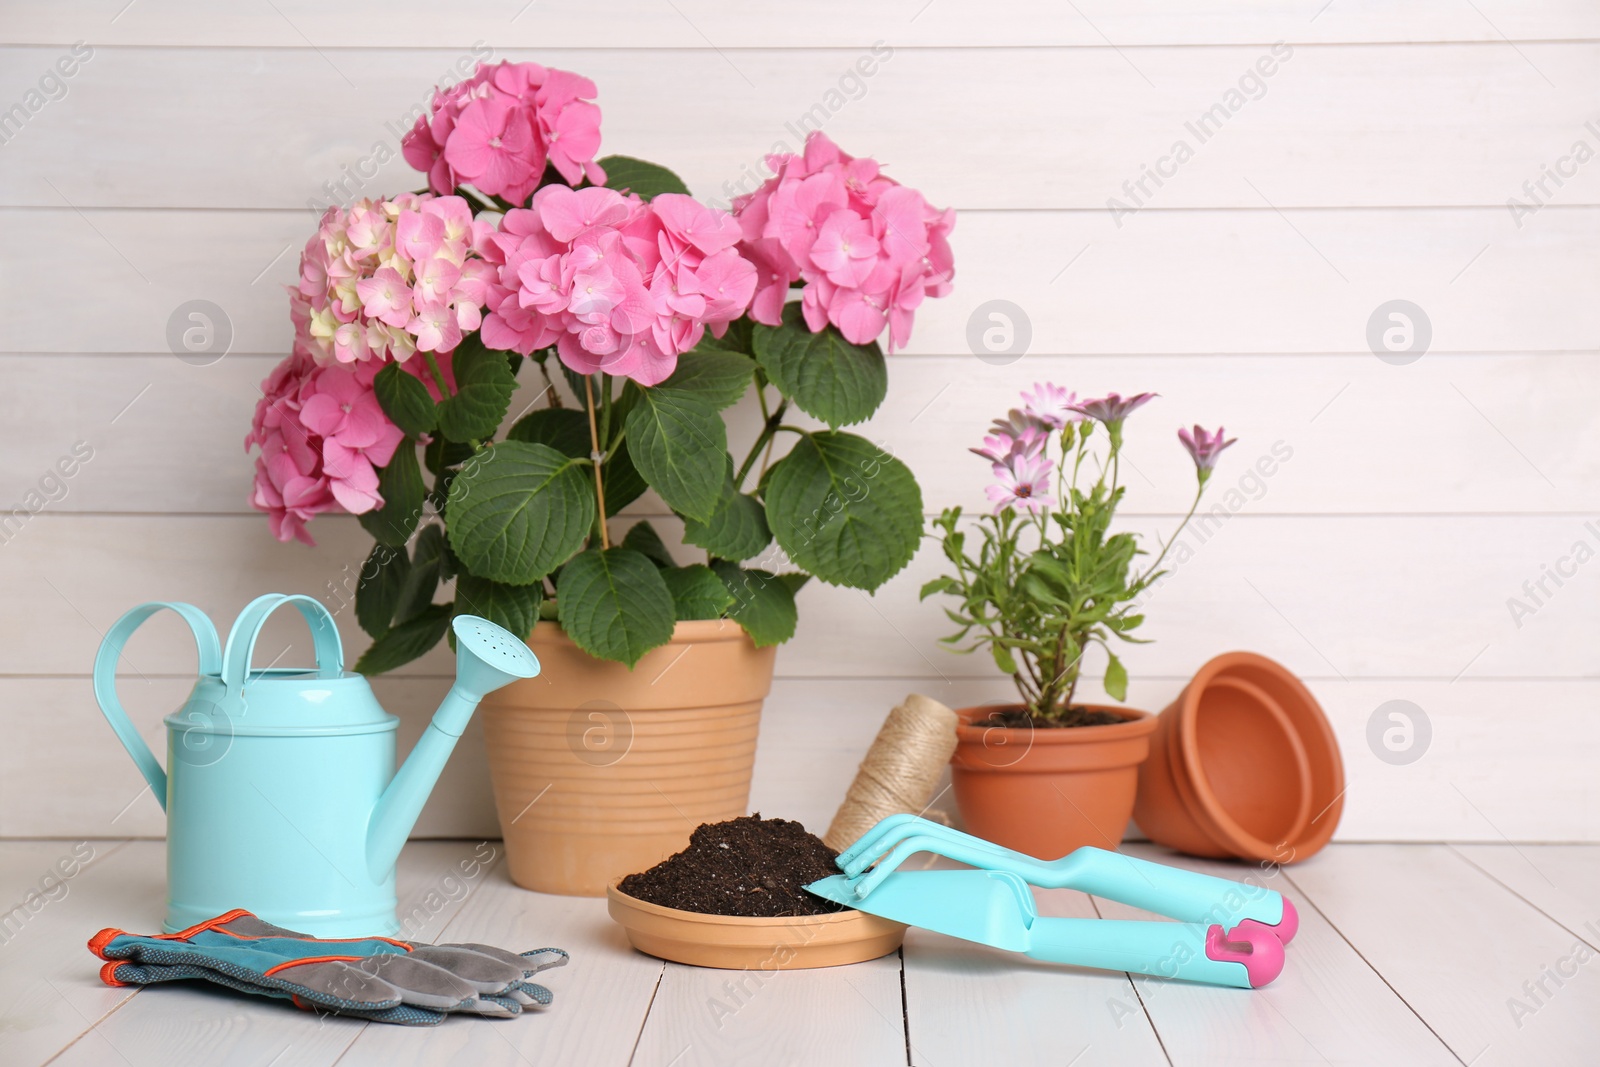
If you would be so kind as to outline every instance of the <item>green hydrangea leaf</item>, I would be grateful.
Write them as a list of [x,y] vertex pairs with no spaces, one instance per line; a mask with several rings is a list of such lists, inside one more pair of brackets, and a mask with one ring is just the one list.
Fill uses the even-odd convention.
[[658,533],[649,521],[639,521],[632,526],[622,540],[622,545],[639,552],[663,568],[671,568],[677,565]]
[[380,674],[397,668],[420,657],[436,645],[446,632],[451,616],[449,605],[432,605],[420,614],[394,627],[376,641],[364,652],[355,665],[355,670],[364,675]]
[[505,352],[486,350],[475,333],[467,336],[453,353],[452,364],[457,392],[438,403],[438,428],[445,437],[454,441],[474,441],[487,439],[496,433],[509,408],[517,384]]
[[355,603],[357,621],[363,630],[373,637],[378,637],[387,632],[394,618],[411,565],[404,549],[376,543],[363,565],[357,583]]
[[704,521],[709,519],[721,496],[725,478],[726,450],[726,429],[716,409],[696,396],[662,388],[640,389],[625,421],[629,459],[648,483],[670,507],[687,517]]
[[862,437],[833,430],[803,435],[788,455],[772,467],[765,495],[767,520],[780,546],[795,564],[827,583],[874,591],[907,565],[917,549],[923,528],[921,492],[909,468]]
[[456,578],[453,616],[467,614],[479,616],[504,627],[512,633],[524,639],[530,635],[538,619],[543,590],[541,582],[528,585],[509,585],[462,573]]
[[388,363],[375,377],[373,383],[374,392],[385,414],[408,435],[416,437],[431,433],[437,425],[436,405],[426,387],[419,379],[407,372],[397,363]]
[[734,352],[698,347],[679,356],[676,371],[658,387],[695,395],[719,411],[734,405],[746,394],[757,365],[747,356]]
[[684,540],[705,550],[715,557],[736,561],[749,559],[759,554],[771,541],[772,535],[767,523],[764,505],[753,496],[740,493],[733,483],[730,469],[721,498],[706,523],[686,517]]
[[735,602],[732,593],[714,571],[702,563],[688,566],[664,569],[661,574],[672,596],[676,619],[680,621],[720,619]]
[[877,342],[861,345],[850,344],[832,324],[813,334],[805,324],[798,304],[791,303],[785,308],[782,326],[755,325],[753,337],[756,358],[772,383],[801,409],[833,428],[865,421],[879,408],[887,393],[887,366]]
[[483,449],[464,465],[449,487],[448,542],[472,574],[509,584],[524,585],[541,580],[582,548],[595,521],[596,507],[589,465],[543,444],[505,441]]
[[409,570],[395,608],[394,617],[396,621],[404,621],[415,616],[432,603],[438,584],[442,577],[447,553],[442,526],[431,524],[422,529],[413,544]]
[[782,578],[764,570],[746,569],[728,561],[715,561],[710,565],[732,596],[735,603],[727,610],[728,617],[740,623],[759,648],[780,644],[793,637],[797,623],[797,610],[792,589]]
[[402,441],[388,464],[379,471],[379,492],[384,501],[384,505],[358,516],[363,528],[381,544],[398,548],[407,543],[422,517],[427,490],[422,477],[415,443],[408,438]]
[[563,565],[557,584],[557,607],[560,624],[577,645],[594,657],[625,663],[631,668],[647,652],[671,639],[675,622],[674,601],[658,566],[641,553],[625,547],[616,546],[605,550],[589,549]]
[[636,158],[619,155],[603,157],[598,161],[606,175],[605,187],[622,192],[634,192],[647,201],[663,193],[689,194],[688,186],[674,173],[665,167]]
[[533,411],[516,421],[506,433],[506,439],[547,445],[568,456],[587,457],[591,447],[586,413],[570,408],[541,408]]
[[693,351],[700,352],[728,352],[742,354],[747,357],[754,357],[753,336],[754,323],[747,317],[742,317],[729,324],[722,337],[717,337],[708,330]]

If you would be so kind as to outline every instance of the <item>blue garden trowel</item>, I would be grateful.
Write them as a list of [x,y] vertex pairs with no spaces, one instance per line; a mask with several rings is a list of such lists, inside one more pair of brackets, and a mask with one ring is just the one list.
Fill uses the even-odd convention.
[[[1037,960],[1245,988],[1265,986],[1280,974],[1285,963],[1284,945],[1298,924],[1291,907],[1276,893],[1088,847],[1049,865],[946,828],[901,816],[887,820],[840,856],[841,865],[856,876],[836,875],[807,885],[808,891],[835,902],[908,925],[1026,955]],[[1176,922],[1040,917],[1028,882],[1067,885],[1177,917],[1217,916],[1222,921]],[[932,852],[988,869],[913,871],[893,870],[912,850]],[[891,851],[869,874],[864,865],[885,848]],[[1025,877],[1002,867],[1017,867],[1034,876]],[[909,848],[895,853],[890,847],[897,841]],[[1242,916],[1265,909],[1261,918]]]

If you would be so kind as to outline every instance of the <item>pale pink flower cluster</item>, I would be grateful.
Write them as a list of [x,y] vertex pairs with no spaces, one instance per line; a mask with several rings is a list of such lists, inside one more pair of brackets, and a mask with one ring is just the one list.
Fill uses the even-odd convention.
[[319,364],[306,347],[297,342],[293,354],[277,366],[264,382],[245,447],[259,446],[251,504],[267,513],[273,533],[280,541],[295,538],[314,545],[304,526],[315,514],[342,509],[357,514],[382,506],[377,470],[390,461],[405,434],[387,418],[373,392],[372,381],[382,364],[375,362]]
[[359,200],[348,208],[329,208],[301,255],[299,286],[290,290],[297,338],[318,362],[406,361],[417,351],[446,353],[454,349],[465,333],[478,329],[493,268],[475,255],[474,247],[493,227],[486,221],[476,221],[463,198],[407,194],[388,200]]
[[543,178],[548,161],[569,184],[604,184],[606,174],[594,160],[600,144],[600,109],[591,101],[598,93],[591,79],[531,62],[491,65],[480,64],[473,78],[435,94],[429,113],[420,117],[401,143],[405,159],[428,176],[430,190],[442,196],[467,183],[487,196],[497,196],[521,206]]
[[765,161],[775,175],[753,193],[737,198],[732,205],[743,231],[742,253],[756,264],[760,276],[750,318],[778,326],[791,284],[804,282],[801,305],[807,326],[815,333],[831,322],[853,344],[867,344],[889,329],[889,352],[904,346],[910,335],[914,312],[924,298],[944,296],[950,289],[954,262],[947,238],[955,222],[954,209],[936,210],[916,191],[883,176],[876,161],[848,156],[818,130],[807,138],[803,155],[774,154]]
[[995,420],[981,447],[969,450],[990,462],[996,482],[986,487],[986,494],[993,503],[997,514],[1008,507],[1016,507],[1034,514],[1048,509],[1055,501],[1050,495],[1050,480],[1056,466],[1045,453],[1053,432],[1078,419],[1068,408],[1076,402],[1076,395],[1047,382],[1022,395],[1025,407],[1011,410],[1005,418]]
[[756,269],[735,250],[741,231],[732,217],[704,206],[684,194],[661,194],[650,201],[597,186],[578,190],[551,184],[537,191],[528,208],[508,211],[498,232],[488,236],[482,247],[484,257],[498,266],[498,281],[490,290],[481,336],[487,348],[528,353],[555,344],[565,366],[582,375],[602,371],[653,386],[672,374],[679,354],[695,346],[709,326],[719,337],[747,308],[756,284]]

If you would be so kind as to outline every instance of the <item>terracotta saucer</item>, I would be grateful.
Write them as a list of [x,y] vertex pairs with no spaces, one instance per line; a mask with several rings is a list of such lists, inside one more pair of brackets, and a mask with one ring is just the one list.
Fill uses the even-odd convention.
[[825,967],[868,961],[895,951],[904,939],[905,925],[854,910],[815,915],[768,918],[711,915],[664,907],[628,896],[612,884],[607,891],[609,915],[624,928],[634,948],[662,959],[703,967],[769,971]]

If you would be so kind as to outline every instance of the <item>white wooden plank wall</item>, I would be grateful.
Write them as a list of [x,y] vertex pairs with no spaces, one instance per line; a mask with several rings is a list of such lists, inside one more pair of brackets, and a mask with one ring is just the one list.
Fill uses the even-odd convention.
[[[1021,386],[1045,377],[1084,391],[1161,391],[1134,429],[1129,524],[1154,535],[1170,529],[1192,485],[1173,427],[1223,423],[1241,439],[1215,481],[1216,518],[1151,604],[1150,644],[1129,653],[1133,703],[1159,710],[1206,657],[1239,646],[1275,656],[1306,676],[1332,716],[1348,761],[1346,840],[1599,841],[1600,613],[1600,372],[1600,257],[1600,9],[1583,2],[1321,0],[815,3],[798,9],[725,0],[495,0],[442,16],[437,4],[89,0],[50,4],[0,3],[0,111],[22,101],[76,41],[93,50],[22,124],[0,127],[0,511],[39,489],[55,500],[0,539],[0,731],[0,836],[159,836],[161,818],[93,706],[86,677],[101,631],[140,599],[191,599],[225,621],[255,594],[278,589],[316,592],[337,609],[353,652],[364,643],[343,605],[367,541],[351,519],[318,519],[319,550],[276,544],[244,502],[251,466],[240,448],[258,383],[290,341],[282,289],[314,218],[306,205],[384,146],[437,78],[474,49],[583,71],[599,82],[605,148],[674,165],[702,197],[723,201],[802,116],[820,107],[829,134],[959,212],[956,294],[923,307],[910,351],[892,360],[891,399],[867,430],[917,471],[930,508],[979,504],[983,468],[963,451]],[[811,585],[768,712],[754,801],[769,811],[824,824],[886,708],[911,688],[963,703],[1005,694],[981,663],[941,651],[942,616],[915,596],[939,562],[929,550],[875,597]],[[126,699],[153,740],[193,664],[178,628],[162,621],[130,646]],[[420,828],[432,836],[493,834],[480,737],[470,735]],[[204,367],[176,359],[165,341],[169,315],[191,298],[221,305],[234,337],[227,357]],[[968,318],[995,298],[1021,306],[1033,327],[1028,354],[1006,365],[977,359],[968,345]],[[1423,307],[1433,336],[1420,361],[1396,366],[1368,350],[1368,317],[1393,298]],[[1368,744],[1369,720],[1391,700],[1426,714],[1432,741],[1413,763],[1384,762]],[[450,669],[437,653],[378,686],[415,736]],[[364,194],[415,188],[420,179],[396,159],[365,180]],[[1187,125],[1235,91],[1235,107],[1203,144]],[[60,486],[47,471],[82,441],[93,457]],[[841,80],[880,41],[871,77]],[[1179,166],[1163,161],[1181,138],[1195,151]]]

